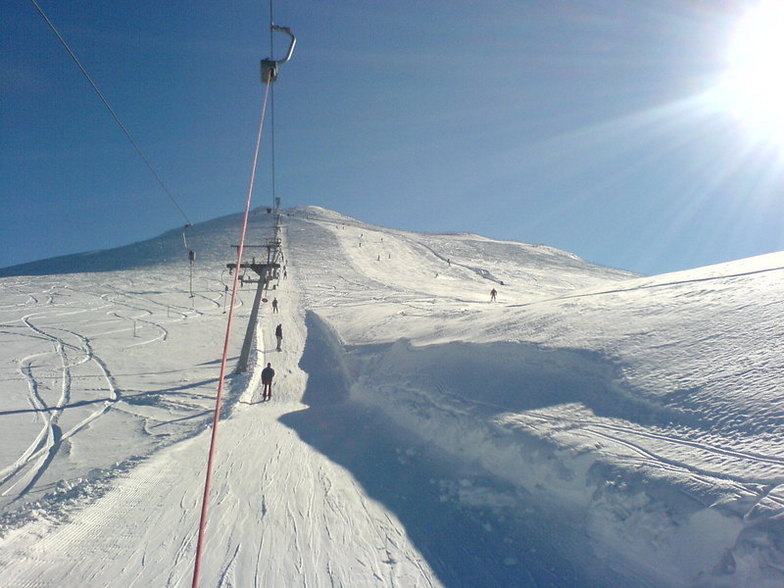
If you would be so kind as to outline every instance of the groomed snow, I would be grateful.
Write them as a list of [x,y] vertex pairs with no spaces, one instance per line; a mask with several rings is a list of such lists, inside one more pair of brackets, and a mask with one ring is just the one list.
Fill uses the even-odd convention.
[[[287,211],[282,220],[287,273],[266,296],[279,298],[280,314],[263,305],[251,373],[228,378],[203,570],[203,586],[784,586],[784,459],[777,450],[783,433],[782,346],[784,254],[776,254],[651,278],[593,265],[563,251],[466,234],[426,235],[376,227],[315,206]],[[225,285],[240,218],[229,217],[189,228],[188,243],[197,252],[191,298],[187,257],[179,230],[129,247],[0,269],[0,391],[0,583],[4,586],[189,586],[225,320]],[[235,365],[254,293],[249,283],[239,297],[231,354]],[[260,403],[257,373],[267,361],[277,370],[273,401]],[[253,214],[249,243],[263,243],[271,234],[271,217],[261,209]],[[279,322],[284,328],[284,351],[275,352],[273,330]]]

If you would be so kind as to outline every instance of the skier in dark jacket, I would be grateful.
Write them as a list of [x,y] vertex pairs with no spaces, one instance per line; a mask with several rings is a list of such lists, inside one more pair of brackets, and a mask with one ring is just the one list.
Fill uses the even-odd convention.
[[277,339],[277,345],[276,349],[277,351],[281,351],[281,346],[283,338],[282,325],[278,324],[275,331],[276,341]]
[[262,399],[265,400],[271,399],[272,393],[272,381],[274,377],[275,372],[270,363],[268,363],[266,367],[262,370],[261,377],[262,382],[263,386],[262,395]]

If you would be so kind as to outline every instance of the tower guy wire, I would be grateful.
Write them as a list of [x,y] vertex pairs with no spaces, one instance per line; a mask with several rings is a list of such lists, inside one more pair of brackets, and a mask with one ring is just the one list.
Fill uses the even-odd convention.
[[188,225],[192,224],[186,213],[173,194],[166,185],[161,177],[136,141],[103,94],[71,48],[36,0],[30,0],[36,9],[49,26],[99,98],[153,176],[163,190],[178,210]]

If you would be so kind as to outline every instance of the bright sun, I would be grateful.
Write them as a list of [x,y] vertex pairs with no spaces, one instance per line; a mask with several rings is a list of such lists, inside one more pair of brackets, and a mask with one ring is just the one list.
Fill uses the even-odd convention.
[[728,67],[717,89],[723,106],[750,128],[756,139],[774,143],[780,149],[784,150],[784,3],[780,0],[760,0],[746,13],[738,25],[728,51]]

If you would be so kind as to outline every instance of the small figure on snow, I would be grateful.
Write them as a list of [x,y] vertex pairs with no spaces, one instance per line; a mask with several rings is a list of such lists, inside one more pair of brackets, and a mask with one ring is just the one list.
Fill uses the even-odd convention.
[[266,367],[262,370],[261,377],[262,382],[263,386],[262,393],[262,400],[267,400],[271,399],[272,393],[272,381],[274,377],[275,372],[270,363],[268,363]]
[[278,324],[275,331],[276,341],[277,339],[277,345],[276,349],[277,351],[281,351],[281,346],[283,338],[282,324]]
[[491,302],[494,301],[496,301],[497,293],[496,289],[494,288],[493,288],[490,293],[490,298]]
[[272,303],[272,307],[273,313],[278,313],[278,302],[276,297],[274,297]]

